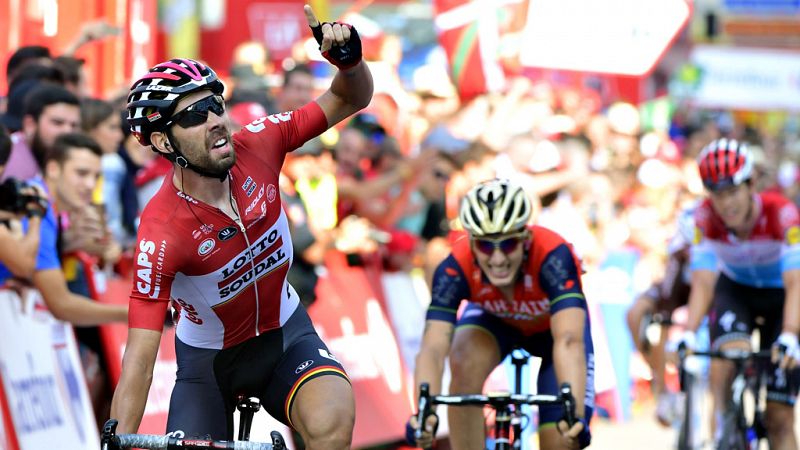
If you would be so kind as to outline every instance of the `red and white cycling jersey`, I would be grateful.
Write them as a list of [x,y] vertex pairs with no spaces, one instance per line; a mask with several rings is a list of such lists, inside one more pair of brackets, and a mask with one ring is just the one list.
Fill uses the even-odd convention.
[[762,192],[754,196],[759,215],[749,236],[745,239],[739,239],[727,229],[723,221],[714,210],[708,198],[695,211],[696,232],[690,255],[690,270],[719,270],[730,279],[740,284],[761,288],[783,288],[782,276],[785,271],[800,269],[800,215],[795,205],[788,199],[777,193]]
[[313,102],[296,111],[274,115],[254,121],[232,136],[236,162],[230,171],[229,184],[241,218],[242,226],[218,209],[188,196],[174,187],[171,172],[142,213],[136,251],[134,281],[130,299],[129,327],[161,330],[170,298],[181,313],[175,333],[182,342],[199,348],[222,349],[235,345],[266,331],[282,326],[299,304],[298,296],[286,278],[292,259],[292,248],[287,219],[282,207],[278,186],[278,177],[286,154],[327,129],[327,119],[319,106]]

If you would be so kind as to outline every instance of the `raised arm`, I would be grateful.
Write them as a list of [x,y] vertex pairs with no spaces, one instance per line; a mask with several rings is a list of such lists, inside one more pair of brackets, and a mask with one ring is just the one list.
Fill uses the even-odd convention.
[[329,126],[335,125],[354,113],[366,107],[371,102],[373,91],[373,83],[371,74],[366,64],[361,58],[361,46],[360,39],[354,28],[338,23],[319,23],[311,7],[307,4],[304,8],[308,24],[311,28],[320,46],[320,50],[326,58],[339,69],[332,82],[330,88],[316,100],[326,116]]

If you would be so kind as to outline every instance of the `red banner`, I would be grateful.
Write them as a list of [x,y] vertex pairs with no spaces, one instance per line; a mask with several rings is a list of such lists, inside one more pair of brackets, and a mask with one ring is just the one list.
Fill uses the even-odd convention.
[[402,362],[398,345],[384,307],[380,278],[380,271],[376,266],[358,267],[349,267],[343,254],[330,253],[326,261],[327,275],[320,278],[317,290],[319,298],[308,310],[319,334],[345,368],[351,380],[355,396],[356,414],[353,448],[362,448],[403,439],[405,423],[411,411],[409,401],[411,397],[408,384],[408,370]]

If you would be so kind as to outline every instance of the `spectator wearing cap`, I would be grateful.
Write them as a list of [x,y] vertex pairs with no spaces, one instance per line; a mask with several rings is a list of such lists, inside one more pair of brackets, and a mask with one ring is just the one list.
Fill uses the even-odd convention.
[[22,130],[12,134],[12,151],[3,177],[14,177],[24,180],[41,175],[45,157],[59,135],[79,130],[80,121],[80,104],[77,97],[62,87],[51,83],[41,83],[36,86],[26,95],[22,118]]

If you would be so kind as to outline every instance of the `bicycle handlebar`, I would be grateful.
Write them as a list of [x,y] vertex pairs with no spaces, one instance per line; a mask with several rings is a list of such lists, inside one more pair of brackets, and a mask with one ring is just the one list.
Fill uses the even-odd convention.
[[163,435],[133,434],[126,434],[116,435],[115,432],[118,421],[111,419],[104,426],[101,444],[101,450],[109,450],[117,448],[136,448],[150,450],[195,450],[212,448],[217,449],[250,450],[286,450],[283,438],[279,432],[275,431],[270,432],[272,443],[267,443],[240,441],[222,441],[203,439],[191,439],[179,438]]
[[[550,405],[561,404],[564,408],[564,417],[570,427],[576,423],[575,408],[575,402],[569,383],[562,383],[559,395],[541,394],[513,394],[506,392],[487,394],[441,395],[430,395],[428,383],[421,383],[420,388],[417,418],[419,424],[423,424],[425,419],[431,414],[431,406],[439,404],[452,405],[486,405],[496,408],[500,408],[511,405]],[[421,428],[417,430],[417,438],[421,437]]]
[[742,361],[750,359],[769,358],[771,357],[771,350],[763,350],[755,351],[735,349],[730,349],[728,350],[698,351],[688,352],[681,353],[681,360],[688,356],[695,356],[706,357],[736,361]]

